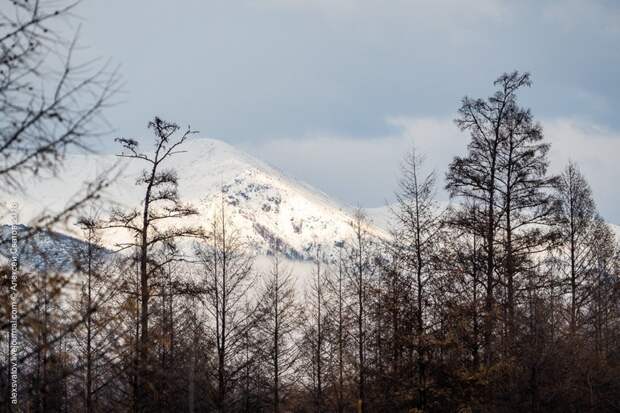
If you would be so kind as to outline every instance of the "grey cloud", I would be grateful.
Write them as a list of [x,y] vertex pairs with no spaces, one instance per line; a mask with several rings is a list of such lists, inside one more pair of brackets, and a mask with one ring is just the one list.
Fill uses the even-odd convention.
[[553,117],[582,115],[613,127],[620,126],[615,110],[620,99],[616,68],[620,65],[619,32],[612,30],[620,6],[612,2],[562,2],[566,9],[548,2],[488,0],[472,2],[452,0],[437,1],[309,0],[214,1],[188,0],[181,3],[158,0],[145,1],[84,1],[79,13],[84,17],[82,44],[89,46],[88,54],[108,57],[121,64],[127,87],[123,103],[109,112],[110,121],[121,134],[140,136],[149,117],[156,113],[194,126],[200,130],[237,142],[297,136],[319,131],[342,135],[371,136],[390,131],[383,120],[386,116],[400,113],[440,117],[454,112],[462,95],[486,96],[490,91],[492,80],[503,71],[516,69],[532,71],[536,85],[523,97],[538,116]]
[[[425,156],[425,166],[428,171],[435,170],[438,180],[438,199],[445,200],[449,197],[441,188],[447,166],[454,156],[465,153],[468,137],[459,131],[450,118],[430,118],[398,117],[389,118],[387,122],[398,129],[394,134],[368,139],[350,137],[318,135],[292,139],[280,139],[247,145],[246,149],[295,177],[302,179],[351,205],[358,204],[369,207],[380,206],[391,200],[398,181],[400,163],[405,153],[415,146],[416,150]],[[620,133],[570,118],[557,118],[542,120],[546,138],[553,145],[550,153],[551,173],[559,173],[571,159],[577,162],[593,188],[594,195],[603,216],[612,222],[620,223],[620,212],[617,207],[620,202],[620,193],[617,189],[617,184],[620,180],[620,168],[617,163],[620,150]]]
[[[620,84],[617,80],[617,69],[620,65],[620,4],[613,1],[527,1],[488,0],[465,2],[458,0],[423,1],[419,0],[186,0],[181,3],[162,0],[87,0],[79,7],[83,22],[81,43],[90,47],[80,55],[108,57],[120,65],[127,87],[121,103],[108,111],[108,119],[120,135],[134,137],[149,136],[144,125],[155,114],[192,126],[204,134],[250,148],[286,170],[349,203],[379,204],[390,197],[398,172],[398,163],[412,139],[428,154],[430,166],[442,172],[450,157],[465,145],[450,121],[463,95],[486,96],[492,93],[492,80],[502,72],[515,69],[533,72],[534,86],[520,97],[539,119],[572,119],[573,142],[553,135],[567,135],[561,124],[550,122],[548,134],[561,158],[578,157],[601,135],[606,143],[605,169],[596,169],[597,160],[583,160],[583,169],[591,178],[605,214],[618,223],[615,154],[619,128]],[[602,134],[594,134],[582,125],[601,125]],[[112,151],[111,135],[101,149]]]

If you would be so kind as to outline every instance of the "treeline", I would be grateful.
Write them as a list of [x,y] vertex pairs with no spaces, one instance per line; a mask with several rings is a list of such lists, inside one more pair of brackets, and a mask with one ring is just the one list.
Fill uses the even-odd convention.
[[[351,219],[351,238],[334,240],[332,245],[313,245],[313,273],[300,275],[274,244],[267,269],[258,265],[251,250],[233,224],[223,201],[196,227],[197,209],[181,200],[173,158],[193,132],[156,117],[149,125],[156,142],[144,152],[134,140],[121,138],[119,155],[145,167],[135,181],[142,191],[142,201],[131,209],[108,203],[100,196],[115,174],[108,172],[90,184],[59,213],[39,215],[19,237],[19,246],[38,249],[36,261],[22,262],[16,273],[9,262],[2,267],[0,366],[1,411],[58,412],[485,412],[611,412],[620,410],[620,249],[614,233],[598,214],[589,184],[575,163],[569,163],[557,177],[548,171],[549,146],[531,112],[518,104],[517,93],[530,85],[530,75],[516,72],[500,76],[489,99],[463,99],[455,124],[471,137],[465,156],[454,158],[441,180],[425,169],[422,156],[413,151],[405,157],[392,215],[392,232],[379,237],[361,210]],[[67,149],[86,146],[117,84],[115,73],[98,70],[89,75],[68,59],[52,93],[41,86],[41,64],[50,45],[59,44],[47,22],[70,12],[71,8],[57,10],[23,0],[14,2],[20,17],[0,38],[0,150],[2,193],[27,189],[28,180],[61,167]],[[72,245],[70,262],[58,265],[54,248],[43,248],[40,240],[61,224],[80,233],[87,242]],[[114,253],[103,246],[102,238],[113,230],[127,235]],[[453,198],[449,208],[435,202],[435,192],[444,185]],[[10,252],[11,232],[2,239],[3,250]],[[8,223],[13,211],[2,210]]]

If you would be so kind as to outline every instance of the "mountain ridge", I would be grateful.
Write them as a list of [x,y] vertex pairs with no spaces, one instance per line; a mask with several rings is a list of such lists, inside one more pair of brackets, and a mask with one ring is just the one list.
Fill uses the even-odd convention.
[[[175,169],[179,178],[179,191],[182,201],[190,203],[199,210],[199,215],[187,218],[183,221],[189,224],[206,226],[219,204],[223,202],[231,224],[258,255],[269,255],[278,243],[289,258],[300,260],[311,259],[314,254],[311,250],[320,244],[322,253],[335,258],[334,242],[346,242],[353,234],[350,224],[353,219],[353,210],[332,199],[323,192],[307,184],[288,176],[278,169],[222,141],[206,138],[191,138],[180,147],[180,152],[169,159],[162,167]],[[36,196],[22,200],[23,217],[33,216],[41,205],[52,211],[60,209],[63,200],[68,198],[68,188],[78,188],[84,179],[93,177],[120,161],[121,170],[115,182],[104,191],[104,197],[121,208],[139,207],[143,189],[135,185],[135,180],[144,166],[143,162],[119,158],[114,155],[70,155],[57,180],[36,182],[32,191]],[[104,245],[120,244],[128,235],[122,231],[109,231],[103,235]],[[372,236],[381,237],[387,236],[387,232],[375,225],[368,224],[368,231]]]

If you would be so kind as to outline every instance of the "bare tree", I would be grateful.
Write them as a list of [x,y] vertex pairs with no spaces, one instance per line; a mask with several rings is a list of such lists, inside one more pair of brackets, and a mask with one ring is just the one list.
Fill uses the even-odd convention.
[[367,346],[369,338],[369,300],[370,289],[375,267],[372,245],[372,240],[368,232],[368,221],[362,210],[358,209],[351,224],[353,231],[352,239],[348,244],[346,261],[347,288],[350,295],[349,308],[355,323],[354,332],[351,333],[352,340],[356,346],[356,361],[355,365],[357,386],[357,409],[359,413],[367,412],[366,385],[368,372],[367,353]]
[[[180,127],[156,117],[148,125],[155,135],[154,151],[150,154],[139,152],[137,140],[122,138],[117,139],[124,150],[118,156],[145,163],[146,167],[135,183],[145,188],[141,209],[122,210],[118,208],[114,209],[106,224],[106,228],[123,228],[129,231],[131,235],[135,236],[136,242],[129,242],[121,245],[125,248],[136,246],[139,250],[140,333],[138,376],[140,380],[138,388],[137,402],[139,411],[149,411],[149,401],[153,400],[154,390],[151,382],[151,361],[150,350],[152,346],[149,336],[149,303],[151,295],[150,279],[160,268],[168,263],[173,257],[162,262],[152,260],[155,248],[162,247],[175,249],[173,245],[175,240],[182,237],[196,237],[202,235],[202,230],[197,227],[184,225],[179,222],[184,218],[198,213],[191,205],[183,203],[178,192],[178,178],[174,169],[166,169],[164,163],[180,151],[180,147],[193,132],[189,127],[182,133],[178,134]],[[174,222],[174,225],[164,226],[166,221]]]
[[126,287],[121,275],[125,260],[102,247],[98,220],[93,216],[79,218],[78,225],[83,229],[85,244],[79,243],[75,253],[75,266],[80,277],[80,292],[75,304],[75,311],[83,316],[85,323],[76,330],[70,339],[81,351],[77,363],[79,372],[84,372],[83,387],[84,411],[91,413],[99,410],[96,397],[101,389],[101,384],[115,377],[113,365],[118,363],[117,355],[124,350],[119,343],[126,332],[121,316],[119,294]]
[[204,273],[201,298],[211,319],[208,329],[215,344],[217,356],[214,369],[217,373],[215,402],[216,410],[221,412],[233,409],[235,400],[230,397],[239,381],[248,361],[243,359],[243,349],[247,331],[253,326],[255,317],[251,311],[246,311],[246,298],[254,284],[252,268],[252,257],[246,250],[246,245],[241,239],[239,233],[230,223],[225,211],[223,199],[220,206],[214,209],[214,215],[207,233],[207,238],[204,242],[195,244],[195,250]]
[[[552,225],[555,202],[549,190],[556,184],[556,177],[547,176],[548,163],[547,154],[551,145],[545,144],[541,126],[534,121],[530,110],[519,106],[515,98],[506,106],[502,128],[504,137],[499,148],[497,167],[498,192],[501,202],[498,206],[504,221],[500,225],[504,233],[502,247],[501,273],[506,291],[506,340],[509,353],[512,349],[512,340],[515,333],[515,321],[516,293],[520,288],[518,276],[528,271],[532,265],[531,255],[542,251],[548,247],[554,234],[547,229]],[[529,86],[529,74],[520,74],[516,72],[509,76]]]
[[[74,54],[78,38],[66,39],[59,29],[59,24],[70,17],[77,3],[64,4],[55,1],[35,0],[14,0],[11,6],[0,11],[0,179],[3,191],[26,190],[25,183],[49,173],[58,172],[68,152],[75,150],[90,150],[90,138],[104,132],[105,124],[101,115],[119,88],[119,76],[105,65],[98,67],[96,62],[88,64],[75,61]],[[65,218],[79,205],[92,198],[92,194],[76,204],[51,216],[41,217],[39,224],[49,224]]]
[[337,413],[343,413],[345,410],[345,382],[346,376],[345,368],[348,344],[348,330],[349,328],[347,294],[346,287],[347,279],[345,271],[343,253],[345,246],[344,241],[336,241],[334,245],[338,252],[337,270],[332,271],[328,271],[325,284],[325,311],[327,315],[328,323],[330,327],[326,336],[331,350],[335,359],[332,363],[333,368],[330,375],[335,387],[335,404]]
[[303,310],[295,296],[295,287],[291,270],[286,269],[281,260],[281,252],[276,249],[272,258],[271,269],[264,281],[259,297],[260,325],[259,330],[262,337],[264,360],[266,364],[268,377],[270,381],[269,389],[271,394],[271,408],[274,413],[282,412],[282,406],[286,401],[286,397],[294,383],[297,374],[296,369],[299,358],[299,351],[298,346],[300,323],[303,316]]
[[322,252],[320,244],[315,244],[314,268],[310,284],[306,292],[305,307],[308,322],[304,329],[304,354],[308,368],[308,375],[310,379],[310,387],[315,406],[315,410],[320,413],[326,410],[326,388],[328,353],[330,349],[328,336],[330,328],[329,317],[327,309],[329,307],[328,280],[326,257]]
[[516,93],[520,88],[530,85],[529,74],[514,72],[499,77],[494,83],[499,89],[487,100],[464,98],[456,122],[460,129],[470,132],[471,140],[468,146],[468,153],[466,157],[456,157],[449,167],[446,186],[453,198],[458,196],[476,200],[485,210],[482,224],[485,228],[485,239],[486,271],[484,331],[485,359],[488,366],[494,360],[495,302],[494,290],[497,283],[496,274],[497,268],[498,234],[502,215],[500,194],[498,189],[500,185],[499,180],[501,174],[500,153],[508,138],[508,132],[516,104]]
[[415,319],[414,327],[415,331],[412,336],[416,338],[418,393],[418,407],[423,410],[426,404],[426,363],[426,359],[429,353],[426,332],[426,327],[428,323],[426,306],[430,303],[428,285],[432,278],[443,224],[441,212],[434,198],[435,194],[435,178],[433,172],[424,175],[422,171],[423,158],[416,153],[414,148],[405,158],[402,168],[402,175],[400,183],[400,192],[396,194],[397,202],[397,207],[394,211],[397,228],[394,240],[400,244],[396,249],[402,256],[408,277],[412,302],[416,304],[412,315]]
[[560,204],[557,213],[561,242],[561,247],[557,250],[559,268],[563,275],[563,280],[568,289],[569,299],[569,330],[572,336],[576,334],[582,321],[581,315],[589,297],[589,286],[593,281],[591,271],[594,267],[596,258],[595,244],[597,214],[590,187],[575,163],[570,162],[561,175],[557,187]]
[[[1,191],[12,197],[29,192],[28,183],[54,175],[62,168],[68,152],[92,149],[91,137],[98,136],[108,128],[102,116],[119,87],[119,76],[106,65],[100,65],[97,61],[87,62],[75,58],[79,35],[67,39],[59,25],[72,21],[72,13],[77,3],[40,0],[14,0],[5,4],[0,11],[0,173]],[[36,356],[41,371],[46,372],[50,352],[53,348],[64,349],[67,345],[67,337],[87,320],[65,316],[62,323],[52,323],[51,309],[59,299],[65,300],[70,284],[66,274],[55,274],[51,268],[38,267],[30,274],[19,274],[20,285],[31,277],[38,282],[20,289],[20,303],[17,316],[21,336],[25,341],[31,329],[41,333],[30,349],[20,356],[19,364],[27,365]],[[50,233],[42,231],[60,223],[65,224],[87,204],[97,200],[110,181],[107,173],[86,184],[60,211],[42,211],[20,235],[20,244],[35,245],[38,238]],[[46,388],[49,382],[46,373],[39,376],[38,372],[34,375],[44,379],[34,384],[33,393]],[[8,206],[3,203],[0,207],[0,216],[6,216]],[[49,401],[48,395],[44,394],[36,408]],[[66,366],[64,355],[62,359],[63,370]]]

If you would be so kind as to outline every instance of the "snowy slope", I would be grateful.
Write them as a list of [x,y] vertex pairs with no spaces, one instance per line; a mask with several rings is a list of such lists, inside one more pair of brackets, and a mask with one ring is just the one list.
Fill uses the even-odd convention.
[[608,224],[611,228],[613,232],[614,232],[619,243],[620,243],[620,225],[612,224]]
[[[185,143],[182,152],[174,156],[165,167],[176,168],[179,178],[181,198],[195,206],[201,214],[185,222],[206,226],[223,199],[227,216],[242,238],[249,243],[258,255],[268,255],[277,241],[292,260],[304,260],[312,257],[312,245],[319,244],[323,252],[335,256],[334,241],[348,241],[353,234],[351,229],[352,213],[350,209],[335,202],[319,191],[286,176],[274,168],[246,154],[223,142],[216,140],[195,138]],[[59,179],[30,184],[32,196],[21,200],[21,218],[24,223],[43,207],[57,211],[73,193],[79,190],[84,179],[90,179],[120,160],[122,172],[112,186],[106,190],[105,197],[121,206],[130,207],[139,206],[143,189],[135,185],[135,180],[144,165],[139,162],[123,160],[113,155],[74,155],[68,159]],[[127,233],[117,232],[105,234],[104,240],[108,246],[127,240]],[[386,236],[383,230],[371,225],[367,230],[375,236]]]

